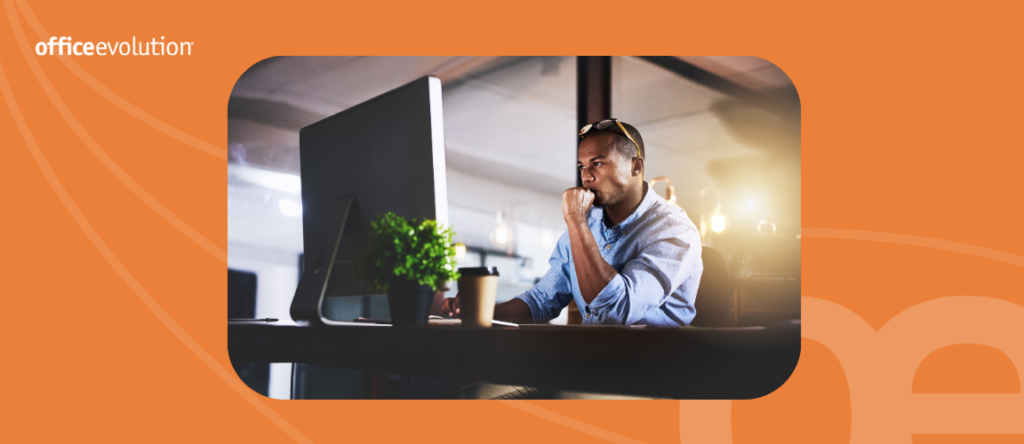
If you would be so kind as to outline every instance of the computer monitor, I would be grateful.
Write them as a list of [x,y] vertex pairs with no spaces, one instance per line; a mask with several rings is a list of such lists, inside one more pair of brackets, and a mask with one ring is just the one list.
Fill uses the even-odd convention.
[[290,309],[292,319],[301,324],[323,325],[332,323],[320,314],[324,297],[367,295],[370,290],[366,284],[352,279],[355,258],[365,242],[372,219],[389,211],[408,218],[429,218],[448,224],[448,212],[441,87],[437,77],[424,77],[305,127],[300,132],[300,158],[304,254],[303,273]]

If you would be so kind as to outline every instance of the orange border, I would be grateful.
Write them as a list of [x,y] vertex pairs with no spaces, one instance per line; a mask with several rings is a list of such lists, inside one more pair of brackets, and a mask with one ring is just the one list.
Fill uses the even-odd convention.
[[[491,441],[732,442],[972,442],[1019,442],[1024,431],[1003,416],[1021,413],[1019,341],[1007,340],[1024,297],[1017,289],[1024,252],[1015,196],[1023,184],[1016,119],[1019,115],[1018,5],[1007,2],[974,6],[734,2],[728,3],[557,4],[533,2],[510,4],[216,4],[211,2],[67,4],[4,0],[5,32],[0,32],[0,84],[5,104],[0,127],[7,160],[2,180],[9,198],[4,216],[7,379],[11,393],[4,436],[9,440],[185,441],[194,439],[249,442],[363,440]],[[233,82],[252,63],[273,55],[591,54],[595,52],[625,54],[729,54],[761,56],[785,69],[799,89],[803,106],[803,162],[805,345],[795,377],[776,393],[753,401],[536,402],[350,401],[296,402],[268,400],[249,392],[228,370],[223,319],[225,229],[225,107]],[[196,41],[194,56],[171,59],[37,57],[25,46],[46,38],[48,32],[92,40],[161,35]],[[938,338],[981,345],[927,355],[929,347],[947,348]],[[914,371],[906,371],[908,350],[927,356]],[[912,393],[923,387],[962,395]],[[983,391],[1014,391],[1019,395],[986,395]]]

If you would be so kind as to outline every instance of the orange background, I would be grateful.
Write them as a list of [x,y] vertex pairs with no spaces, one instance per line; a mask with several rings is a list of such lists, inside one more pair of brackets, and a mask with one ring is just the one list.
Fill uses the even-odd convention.
[[[394,441],[594,441],[672,443],[693,439],[678,401],[523,401],[519,403],[438,401],[280,401],[255,396],[233,376],[226,352],[226,262],[215,253],[226,249],[226,115],[228,96],[237,77],[254,62],[276,55],[518,55],[609,54],[756,55],[778,64],[798,87],[803,107],[803,295],[846,306],[876,330],[903,310],[932,299],[961,295],[985,296],[1024,305],[1021,264],[951,250],[885,242],[815,237],[811,228],[845,229],[918,236],[1024,256],[1024,223],[1020,210],[1024,157],[1020,135],[1022,92],[1020,3],[972,2],[970,8],[924,3],[911,7],[876,1],[839,5],[823,2],[699,2],[589,2],[567,5],[530,0],[486,5],[479,2],[371,2],[300,5],[295,2],[69,2],[5,1],[0,36],[5,106],[0,109],[0,138],[5,156],[0,187],[7,189],[2,220],[5,411],[0,435],[4,441],[210,441],[249,442],[369,440]],[[731,433],[733,442],[849,442],[851,434],[850,392],[840,360],[823,344],[806,338],[800,363],[789,383],[765,398],[731,403]],[[132,37],[195,41],[191,57],[74,57],[73,62],[128,103],[200,142],[186,143],[113,103],[55,57],[39,57],[19,47],[19,31],[30,45],[42,40],[25,17],[28,10],[48,33],[81,41],[120,41]],[[940,350],[923,362],[914,383],[914,392],[1021,392],[1015,368],[1000,351],[980,345],[957,345]],[[214,245],[212,255],[144,202],[93,154],[89,143],[105,152],[145,193]],[[903,442],[1024,442],[1024,435],[916,435]],[[73,121],[57,110],[65,105]],[[52,85],[56,102],[43,85]]]

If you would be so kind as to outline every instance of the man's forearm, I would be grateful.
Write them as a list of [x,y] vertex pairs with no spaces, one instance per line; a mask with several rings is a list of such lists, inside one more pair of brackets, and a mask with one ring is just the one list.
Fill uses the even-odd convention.
[[532,313],[528,305],[520,299],[513,299],[504,303],[496,304],[493,317],[497,320],[519,324],[529,324],[533,323],[533,318]]
[[586,303],[590,304],[605,287],[618,273],[601,256],[600,249],[585,221],[584,222],[569,224],[568,230],[574,266],[581,295]]

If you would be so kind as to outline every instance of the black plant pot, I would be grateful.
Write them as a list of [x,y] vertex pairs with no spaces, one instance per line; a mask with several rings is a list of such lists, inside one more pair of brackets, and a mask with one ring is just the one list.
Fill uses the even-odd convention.
[[427,326],[429,314],[433,301],[434,291],[429,285],[419,285],[415,282],[402,280],[392,282],[388,294],[388,301],[392,326]]

